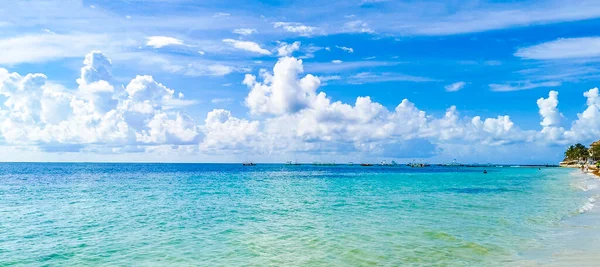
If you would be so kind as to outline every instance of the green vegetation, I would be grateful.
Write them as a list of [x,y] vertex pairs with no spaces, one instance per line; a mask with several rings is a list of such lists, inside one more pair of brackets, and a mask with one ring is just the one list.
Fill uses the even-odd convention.
[[564,154],[565,156],[565,160],[567,161],[571,161],[575,160],[580,161],[584,160],[583,161],[587,160],[590,154],[588,148],[587,148],[583,145],[579,143],[575,145],[571,145]]
[[596,161],[600,161],[600,145],[593,145],[588,149],[589,151],[590,156],[592,160]]
[[565,151],[564,156],[565,156],[564,161],[586,161],[590,158],[592,161],[599,162],[596,164],[600,164],[600,140],[591,144],[589,148],[585,147],[585,146],[579,143],[571,146]]

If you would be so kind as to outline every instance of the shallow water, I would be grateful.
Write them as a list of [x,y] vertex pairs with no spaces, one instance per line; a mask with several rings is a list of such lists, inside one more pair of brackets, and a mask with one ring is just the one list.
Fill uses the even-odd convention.
[[600,247],[597,236],[600,216],[594,207],[598,195],[597,180],[567,169],[551,168],[487,168],[488,175],[478,168],[430,167],[426,168],[341,166],[337,167],[262,165],[247,167],[235,164],[80,164],[14,163],[0,165],[0,266],[80,265],[107,266],[155,265],[201,266],[423,266],[530,266],[559,264],[581,259],[579,266],[589,264]]

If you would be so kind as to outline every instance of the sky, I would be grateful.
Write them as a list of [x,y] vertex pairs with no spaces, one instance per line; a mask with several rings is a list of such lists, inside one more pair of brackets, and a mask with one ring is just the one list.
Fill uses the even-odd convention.
[[434,163],[457,162],[470,163],[544,164],[560,162],[566,147],[574,143],[587,144],[600,138],[600,99],[597,87],[600,83],[600,2],[578,0],[498,1],[470,0],[393,1],[389,0],[309,1],[194,1],[190,0],[22,1],[0,1],[0,161],[253,162],[367,162],[416,160]]

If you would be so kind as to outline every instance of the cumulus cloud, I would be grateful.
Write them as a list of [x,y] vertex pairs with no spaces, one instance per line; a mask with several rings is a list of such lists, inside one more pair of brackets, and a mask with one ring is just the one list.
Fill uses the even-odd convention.
[[221,109],[215,109],[207,114],[204,124],[201,128],[206,136],[200,145],[203,149],[215,152],[229,151],[240,152],[251,149],[251,141],[259,136],[259,122],[255,121],[250,121],[233,117],[229,111]]
[[254,114],[283,114],[299,110],[313,103],[316,97],[316,90],[320,83],[318,78],[310,74],[300,79],[297,78],[303,71],[302,61],[292,57],[282,57],[275,65],[272,73],[265,70],[261,71],[260,75],[263,80],[262,82],[257,81],[257,76],[246,74],[243,84],[247,85],[251,90],[246,99],[246,105],[250,108],[250,112]]
[[34,145],[45,151],[70,151],[100,146],[113,147],[135,146],[142,144],[169,144],[178,145],[196,141],[200,134],[199,129],[190,118],[182,114],[173,115],[166,112],[165,101],[173,99],[175,91],[155,81],[149,76],[137,76],[125,88],[118,90],[112,84],[111,61],[99,51],[93,51],[85,56],[80,77],[76,80],[79,86],[77,90],[68,90],[61,86],[48,82],[44,74],[30,74],[23,76],[0,69],[0,93],[7,98],[3,105],[8,108],[1,110],[0,132],[5,141],[11,144],[19,144]]
[[586,103],[588,107],[582,112],[577,115],[577,120],[573,122],[570,130],[565,133],[566,137],[572,140],[593,140],[598,139],[598,136],[600,136],[600,103],[599,88],[594,88],[587,91],[583,94],[587,99]]
[[223,39],[223,42],[228,44],[232,46],[237,49],[248,51],[256,53],[263,55],[269,55],[272,53],[265,49],[264,49],[258,44],[254,42],[247,41],[243,41],[231,39]]
[[[450,106],[442,116],[428,114],[406,98],[390,109],[368,96],[358,96],[351,104],[333,100],[320,88],[323,81],[342,79],[337,76],[318,77],[305,73],[302,60],[288,56],[279,59],[272,70],[260,70],[257,75],[247,74],[242,82],[250,89],[244,102],[252,119],[235,117],[229,110],[217,109],[209,112],[204,119],[198,120],[182,112],[180,108],[198,102],[184,98],[184,94],[175,90],[147,75],[137,75],[124,86],[115,84],[112,77],[111,61],[102,52],[94,51],[85,56],[76,88],[69,88],[50,82],[46,75],[37,73],[22,75],[0,68],[0,92],[4,104],[0,112],[0,139],[3,144],[31,148],[38,151],[55,152],[126,153],[140,152],[161,153],[168,150],[180,153],[207,153],[217,155],[229,155],[237,153],[256,155],[273,155],[279,153],[323,153],[393,157],[450,155],[477,155],[491,151],[498,153],[514,153],[506,149],[518,149],[525,146],[544,151],[549,147],[574,142],[588,142],[600,136],[600,96],[597,87],[584,92],[587,107],[570,126],[563,127],[563,117],[559,110],[558,92],[554,91],[536,100],[541,120],[539,130],[524,130],[518,127],[508,115],[488,117],[462,115],[455,106]],[[229,104],[234,99],[212,99],[213,104]],[[416,152],[397,151],[402,149],[420,150]]]
[[548,98],[541,98],[537,100],[537,104],[539,109],[539,112],[543,119],[540,124],[544,127],[558,126],[560,125],[560,121],[563,116],[557,109],[558,103],[558,91],[550,91]]
[[146,45],[149,46],[156,48],[160,48],[173,45],[183,45],[183,41],[172,37],[164,36],[151,36],[146,38]]
[[291,44],[290,44],[283,42],[280,45],[277,49],[278,55],[279,57],[290,56],[291,56],[293,52],[298,51],[300,47],[300,42],[297,41]]

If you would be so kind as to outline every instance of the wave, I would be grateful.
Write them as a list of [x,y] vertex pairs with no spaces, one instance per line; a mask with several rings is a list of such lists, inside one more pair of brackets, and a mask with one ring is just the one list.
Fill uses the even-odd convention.
[[584,213],[591,210],[595,207],[595,203],[597,200],[599,196],[595,196],[597,197],[592,197],[588,198],[588,202],[586,203],[580,208],[578,210],[579,213]]

